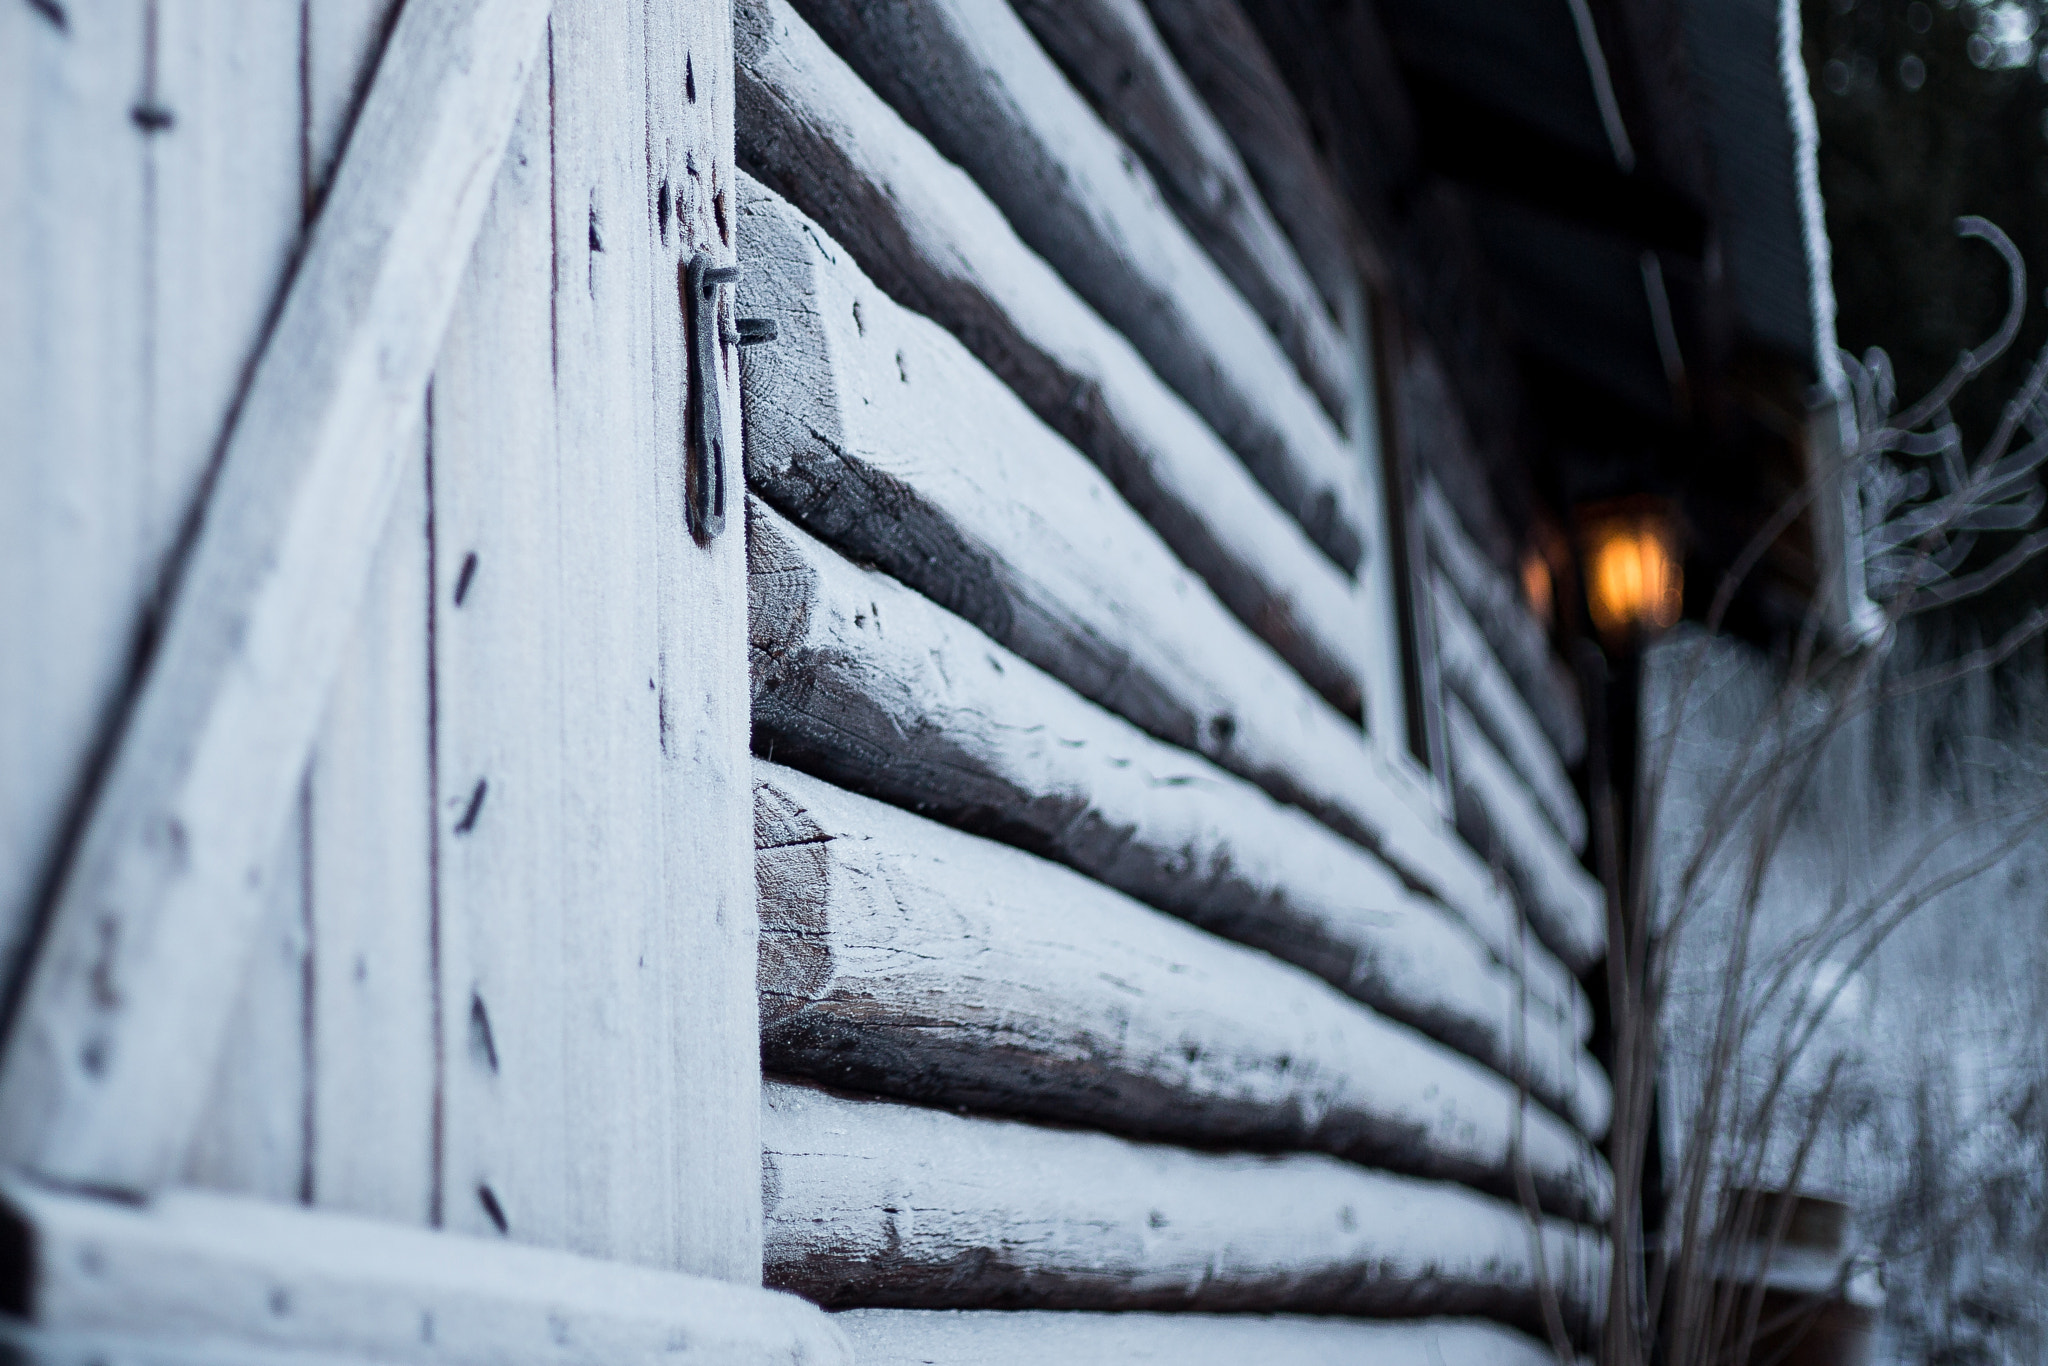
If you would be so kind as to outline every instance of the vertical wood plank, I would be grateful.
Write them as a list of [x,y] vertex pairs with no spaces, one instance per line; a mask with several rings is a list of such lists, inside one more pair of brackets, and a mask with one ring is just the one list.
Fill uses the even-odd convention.
[[[531,94],[433,392],[437,713],[447,1225],[599,1255],[745,1280],[759,1278],[758,1043],[754,1011],[750,788],[747,783],[743,560],[738,529],[702,548],[685,534],[681,500],[684,370],[678,270],[699,245],[730,261],[731,51],[724,8],[703,0],[651,4],[642,28],[591,0],[570,0],[556,7],[549,40],[553,88]],[[728,451],[737,451],[736,357],[723,357]]]
[[144,286],[151,216],[147,169],[153,139],[130,116],[143,91],[149,30],[147,5],[63,5],[60,24],[46,8],[19,3],[0,6],[0,276],[8,301],[0,310],[0,641],[0,819],[0,978],[12,998],[36,908],[46,899],[91,772],[134,670],[137,610],[147,590],[140,455],[145,450],[148,298]]
[[[307,881],[311,938],[309,1199],[315,1204],[415,1224],[429,1223],[434,1192],[435,1032],[432,959],[432,819],[429,765],[427,475],[422,452],[414,454],[371,574],[356,635],[340,667],[309,778]],[[424,445],[424,424],[410,441]]]
[[[189,520],[287,280],[303,229],[303,148],[296,113],[302,105],[301,13],[274,0],[155,0],[157,52],[145,99],[163,123],[152,144],[156,225],[149,268],[154,308],[148,395],[151,431],[144,481],[147,543],[160,549],[155,574],[163,574]],[[187,1155],[184,1179],[201,1186],[284,1199],[302,1199],[306,1182],[308,908],[305,885],[306,795],[302,792],[266,882],[266,916],[216,1068],[209,1099]]]
[[[435,1192],[436,1034],[433,967],[428,616],[428,514],[424,400],[419,428],[405,438],[414,449],[368,584],[356,632],[338,671],[309,776],[308,844],[311,935],[309,1198],[315,1204],[408,1223],[430,1222]],[[307,0],[304,11],[304,142],[307,220],[316,214],[395,17],[396,0]]]

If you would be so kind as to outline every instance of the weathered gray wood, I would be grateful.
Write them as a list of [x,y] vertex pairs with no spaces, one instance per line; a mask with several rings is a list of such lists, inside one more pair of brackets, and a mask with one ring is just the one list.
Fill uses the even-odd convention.
[[307,870],[311,939],[309,1187],[305,1193],[319,1206],[414,1224],[429,1222],[434,1191],[436,1082],[433,959],[434,941],[430,702],[428,509],[423,402],[406,477],[393,506],[352,640],[338,671],[308,777]]
[[1531,924],[1546,945],[1577,972],[1587,971],[1605,952],[1606,900],[1600,884],[1583,868],[1544,817],[1513,769],[1495,750],[1461,699],[1453,695],[1445,699],[1445,716],[1460,827],[1474,844],[1495,854],[1514,883]]
[[1531,1218],[1514,1206],[1452,1186],[1393,1176],[1311,1153],[1276,1157],[1207,1153],[831,1094],[772,1082],[764,1087],[764,1179],[768,1226],[767,1282],[832,1307],[1139,1309],[1286,1311],[1393,1315],[1472,1314],[1524,1327],[1539,1326],[1538,1247],[1569,1322],[1583,1323],[1599,1299],[1606,1244],[1580,1225]]
[[290,807],[399,475],[395,436],[416,406],[542,24],[543,0],[447,0],[406,6],[312,241],[240,408],[165,630],[65,878],[0,1071],[0,1123],[11,1159],[50,1174],[102,1185],[147,1189],[163,1181],[187,1143],[230,1006],[263,903],[262,873]]
[[1566,767],[1577,766],[1585,753],[1585,725],[1576,685],[1550,649],[1542,629],[1522,603],[1520,595],[1466,533],[1452,504],[1433,480],[1423,480],[1416,503],[1432,557],[1452,591],[1459,597],[1548,735]]
[[1316,147],[1307,120],[1252,24],[1235,0],[1146,0],[1149,10],[1182,69],[1239,150],[1266,203],[1286,231],[1331,308],[1343,308],[1346,293],[1354,287],[1360,263],[1382,278],[1385,271],[1356,227]]
[[747,304],[787,312],[793,335],[783,354],[749,366],[749,477],[775,501],[861,558],[877,561],[1046,668],[1166,739],[1199,751],[1374,849],[1468,917],[1505,929],[1500,899],[1486,870],[1431,809],[1395,784],[1367,739],[1251,640],[1106,488],[1059,442],[1020,412],[992,422],[1009,396],[938,334],[870,288],[849,262],[834,268],[831,241],[792,209],[766,194],[747,203],[751,251],[773,265]]
[[1263,491],[1218,437],[1042,259],[1027,249],[988,198],[875,96],[780,0],[737,6],[742,160],[755,175],[824,224],[882,289],[952,332],[1046,421],[1098,464],[1135,508],[1238,616],[1349,715],[1359,711],[1356,661],[1364,649],[1349,581]]
[[1521,779],[1551,825],[1577,853],[1584,851],[1588,828],[1584,810],[1545,732],[1454,591],[1443,590],[1430,593],[1441,679],[1460,696],[1486,736]]
[[[1515,984],[1488,967],[1486,942],[1406,889],[1364,850],[1187,751],[1162,744],[1078,696],[967,624],[877,571],[858,569],[750,498],[750,646],[756,750],[849,787],[1056,859],[1144,901],[1304,966],[1363,999],[1477,1052],[1511,1028]],[[1526,957],[1529,994],[1582,1030],[1589,1016],[1583,996],[1564,968],[1540,949]],[[1519,927],[1502,922],[1494,946],[1504,964],[1520,951]]]
[[33,1328],[221,1344],[253,1351],[314,1351],[422,1366],[564,1366],[596,1360],[620,1363],[851,1363],[851,1349],[827,1317],[793,1297],[696,1277],[245,1199],[171,1190],[140,1206],[48,1191],[18,1182],[7,1185],[0,1218],[18,1255],[6,1264],[8,1301]]
[[1438,1319],[1413,1322],[1365,1322],[1295,1316],[1019,1311],[865,1309],[843,1311],[833,1317],[864,1366],[1038,1366],[1052,1360],[1068,1366],[1123,1366],[1127,1363],[1169,1363],[1173,1366],[1238,1366],[1251,1361],[1273,1366],[1475,1366],[1555,1366],[1556,1358],[1548,1346],[1513,1330],[1476,1320]]
[[1014,6],[1042,44],[1120,138],[1143,158],[1155,181],[1181,219],[1270,328],[1323,404],[1348,429],[1354,417],[1348,378],[1349,357],[1332,308],[1324,302],[1257,191],[1235,147],[1179,70],[1140,0],[1017,0]]
[[0,277],[8,282],[8,303],[0,311],[0,628],[0,695],[12,700],[0,713],[0,966],[13,978],[71,831],[77,807],[134,669],[138,612],[165,547],[145,543],[147,491],[138,473],[148,449],[144,377],[149,339],[147,171],[151,144],[129,118],[145,63],[146,11],[136,6],[76,6],[61,27],[31,4],[0,6],[0,235]]
[[[1090,697],[1172,743],[1195,749],[1287,798],[1375,784],[1380,779],[1360,733],[1234,620],[1095,470],[944,332],[877,291],[818,227],[772,193],[755,187],[741,196],[741,245],[753,267],[742,305],[781,319],[783,341],[747,364],[747,462],[750,483],[780,509],[863,561],[880,565]],[[1352,794],[1349,807],[1389,798],[1376,790]]]
[[1523,1162],[1546,1209],[1572,1217],[1603,1218],[1611,1185],[1603,1164],[1579,1136],[1542,1106],[1521,1102],[1512,1083],[1260,952],[1227,943],[1066,869],[997,843],[965,835],[776,765],[756,764],[756,866],[763,926],[761,980],[764,1065],[769,1071],[930,1104],[961,1106],[1201,1144],[1323,1151],[1395,1170],[1454,1180],[1512,1198]]
[[[305,830],[310,923],[308,1157],[302,1196],[323,1207],[422,1225],[434,1214],[437,1083],[432,960],[434,945],[430,705],[428,481],[424,398],[401,457],[408,469],[387,522],[351,640],[339,665],[309,772]],[[306,213],[316,215],[396,14],[396,0],[321,0],[302,7]]]
[[251,956],[244,970],[230,1022],[179,1178],[182,1183],[212,1190],[285,1201],[304,1198],[309,1176],[310,1037],[308,1031],[311,910],[308,881],[309,791],[302,787],[265,878],[270,893]]
[[[637,9],[630,22],[597,0],[560,0],[551,27],[551,75],[537,72],[434,386],[435,621],[442,1050],[446,1060],[445,1219],[451,1228],[746,1281],[758,1280],[758,1027],[754,1004],[751,823],[742,645],[744,547],[735,533],[701,546],[686,533],[682,505],[684,386],[679,270],[700,249],[731,260],[731,57],[721,5],[685,0]],[[725,356],[727,449],[737,450],[737,365]]]
[[212,1339],[168,1339],[159,1335],[108,1334],[93,1332],[53,1332],[30,1327],[0,1315],[0,1349],[12,1366],[375,1366],[367,1358],[316,1351],[258,1348]]
[[1008,6],[963,0],[926,0],[871,10],[845,0],[805,0],[796,8],[903,118],[973,177],[1027,242],[1070,282],[1230,444],[1265,487],[1343,567],[1354,566],[1361,549],[1364,495],[1333,423],[1258,318],[1167,209],[1147,174],[1065,79]]

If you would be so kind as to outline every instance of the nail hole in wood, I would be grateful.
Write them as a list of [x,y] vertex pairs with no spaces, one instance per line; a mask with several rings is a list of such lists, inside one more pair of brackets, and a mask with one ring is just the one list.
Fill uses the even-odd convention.
[[494,1226],[501,1235],[508,1233],[509,1227],[507,1217],[495,1194],[487,1184],[480,1184],[477,1189],[478,1198],[482,1207]]
[[152,103],[139,103],[131,109],[130,116],[133,123],[145,133],[154,134],[169,130],[174,126],[175,118],[174,112],[163,106]]
[[68,15],[58,0],[28,0],[29,6],[61,32],[68,33]]
[[453,595],[453,603],[459,607],[463,604],[473,580],[478,564],[478,555],[473,551],[466,555],[459,571]]
[[487,791],[487,779],[480,778],[473,789],[464,812],[454,828],[454,833],[460,835],[469,833],[474,827],[481,811]]
[[471,1053],[485,1063],[493,1074],[499,1073],[499,1061],[486,1008],[479,995],[473,991],[469,1025]]
[[694,77],[693,63],[690,55],[686,53],[685,68],[685,89],[687,102],[695,103],[697,98]]

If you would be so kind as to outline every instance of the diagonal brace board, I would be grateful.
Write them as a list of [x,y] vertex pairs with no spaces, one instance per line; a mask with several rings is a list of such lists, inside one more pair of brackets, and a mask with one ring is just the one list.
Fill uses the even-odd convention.
[[417,415],[544,27],[549,0],[410,0],[392,33],[323,212],[250,383],[177,584],[170,615],[66,873],[0,1060],[0,1155],[51,1178],[108,1189],[150,1191],[170,1178],[196,1119],[264,903],[263,877],[286,820],[406,460],[403,436]]

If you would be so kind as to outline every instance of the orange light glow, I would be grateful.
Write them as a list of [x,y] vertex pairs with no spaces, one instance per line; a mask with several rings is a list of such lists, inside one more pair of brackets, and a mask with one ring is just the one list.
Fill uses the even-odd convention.
[[1547,627],[1553,624],[1555,608],[1553,579],[1549,565],[1542,553],[1532,547],[1524,556],[1521,567],[1521,575],[1526,604],[1537,620]]
[[1590,528],[1587,538],[1587,602],[1594,624],[1602,635],[1613,640],[1668,628],[1680,618],[1683,594],[1683,577],[1668,519],[1642,512],[1599,520]]

